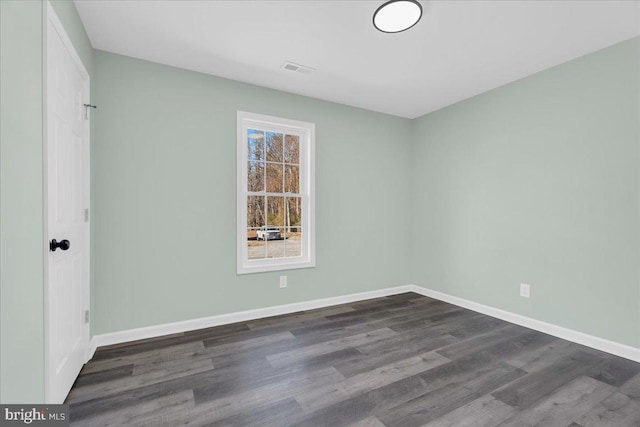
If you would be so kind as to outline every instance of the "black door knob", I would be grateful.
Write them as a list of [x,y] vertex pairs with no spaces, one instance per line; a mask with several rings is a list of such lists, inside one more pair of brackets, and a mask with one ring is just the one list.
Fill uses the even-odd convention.
[[59,248],[64,251],[68,250],[70,248],[70,244],[69,240],[63,240],[59,242],[55,239],[52,239],[50,243],[50,251],[54,251],[58,248]]

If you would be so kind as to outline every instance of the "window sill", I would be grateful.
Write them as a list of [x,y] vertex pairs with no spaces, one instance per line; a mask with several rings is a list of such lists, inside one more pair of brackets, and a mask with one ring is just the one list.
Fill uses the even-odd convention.
[[267,272],[280,271],[298,269],[315,268],[315,261],[306,260],[298,262],[294,262],[287,260],[287,262],[254,262],[256,263],[251,262],[245,265],[237,265],[237,275]]

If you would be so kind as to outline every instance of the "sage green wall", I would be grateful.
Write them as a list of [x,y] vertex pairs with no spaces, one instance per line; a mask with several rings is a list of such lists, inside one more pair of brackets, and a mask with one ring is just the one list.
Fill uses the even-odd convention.
[[[98,51],[94,55],[94,99],[99,108],[94,114],[92,180],[94,281],[92,291],[93,316],[92,331],[97,334],[232,312],[365,291],[408,283],[408,242],[407,237],[410,121],[408,120]],[[278,272],[236,276],[236,215],[235,211],[236,145],[236,110],[260,113],[316,123],[317,268],[288,271],[289,288],[278,289]]]
[[[41,403],[44,398],[43,251],[45,240],[43,233],[43,214],[42,63],[42,41],[43,3],[39,1],[0,1],[0,235],[0,403]],[[90,70],[92,50],[72,2],[55,1],[53,5],[84,63]]]
[[[640,39],[636,38],[561,65],[417,119],[414,124],[412,183],[412,230],[416,233],[412,243],[412,280],[416,284],[470,300],[629,345],[640,346],[640,114]],[[531,284],[531,299],[519,298],[519,283]]]
[[4,403],[41,401],[44,397],[43,366],[43,221],[42,200],[43,196],[42,163],[42,37],[42,3],[36,2],[0,1],[0,121],[0,225],[1,231],[0,264],[0,402]]

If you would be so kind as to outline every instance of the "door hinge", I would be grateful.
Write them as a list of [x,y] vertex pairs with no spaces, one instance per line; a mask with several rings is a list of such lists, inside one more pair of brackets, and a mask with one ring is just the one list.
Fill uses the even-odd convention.
[[89,209],[87,208],[85,209],[84,210],[84,222],[88,222],[89,220]]
[[84,321],[85,323],[89,323],[90,315],[89,310],[85,310],[84,315]]

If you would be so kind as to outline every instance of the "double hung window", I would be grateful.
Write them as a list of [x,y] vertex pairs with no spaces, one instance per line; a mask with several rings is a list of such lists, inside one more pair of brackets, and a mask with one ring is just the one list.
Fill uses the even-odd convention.
[[237,221],[238,227],[237,274],[310,267],[315,266],[314,193],[314,124],[238,111],[237,172]]

